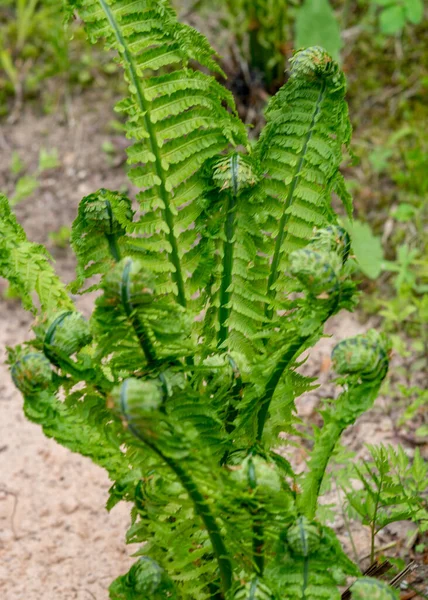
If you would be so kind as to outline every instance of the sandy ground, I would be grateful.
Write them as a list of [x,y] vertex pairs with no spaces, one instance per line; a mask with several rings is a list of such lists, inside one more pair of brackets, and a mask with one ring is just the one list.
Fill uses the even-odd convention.
[[[132,561],[128,556],[135,550],[125,545],[124,535],[129,523],[129,507],[124,504],[115,507],[109,515],[104,509],[110,483],[105,472],[80,455],[74,454],[45,438],[39,427],[26,421],[22,412],[22,399],[12,383],[4,362],[6,345],[14,345],[30,337],[29,328],[32,320],[15,301],[0,301],[0,597],[4,600],[105,600],[108,596],[108,585],[117,576],[127,571]],[[40,188],[34,195],[17,206],[16,212],[31,241],[47,243],[55,256],[57,269],[67,281],[73,279],[74,261],[69,253],[52,247],[48,240],[48,233],[72,222],[81,197],[103,186],[116,189],[126,182],[123,169],[109,166],[111,162],[101,148],[107,137],[114,144],[116,140],[107,130],[106,125],[114,115],[99,98],[88,96],[82,109],[79,100],[69,106],[67,119],[60,113],[54,116],[45,116],[28,112],[13,126],[3,125],[0,135],[0,189],[11,194],[13,183],[9,169],[11,153],[16,150],[31,172],[36,168],[40,147],[57,148],[61,166],[42,175]],[[80,308],[86,311],[89,303],[80,301]],[[120,150],[113,161],[121,162]]]
[[[129,507],[120,504],[109,514],[103,509],[110,483],[105,473],[88,460],[73,454],[44,437],[38,426],[28,423],[22,413],[22,401],[4,365],[5,347],[28,339],[31,319],[16,302],[0,300],[0,598],[8,600],[108,600],[108,584],[117,576],[127,570],[132,562],[129,555],[136,549],[125,545],[125,532],[129,524]],[[18,151],[30,171],[36,168],[40,147],[57,148],[61,166],[42,175],[39,191],[16,207],[17,215],[32,241],[47,243],[57,262],[57,269],[68,282],[73,278],[74,261],[69,253],[54,247],[48,240],[48,233],[72,222],[81,197],[101,187],[119,189],[126,181],[122,165],[124,156],[122,138],[112,133],[108,124],[114,116],[108,107],[112,104],[91,92],[69,104],[67,114],[43,115],[28,110],[14,126],[4,125],[0,132],[0,189],[8,193],[13,191],[13,179],[9,168],[12,151]],[[386,401],[380,399],[372,412],[363,417],[347,435],[347,441],[360,455],[365,453],[364,442],[398,443],[397,431]],[[359,322],[356,316],[341,314],[327,326],[332,338],[324,339],[311,354],[309,370],[325,384],[328,380],[330,350],[338,340],[365,330],[369,327]],[[311,418],[321,396],[332,392],[328,385],[298,401],[301,417]],[[360,527],[354,533],[357,546],[363,555],[368,546],[367,533]],[[391,542],[402,537],[403,531],[386,530],[379,543]],[[347,544],[342,518],[338,513],[335,524],[343,542]],[[100,148],[107,139],[113,144],[114,151],[109,158]],[[303,464],[306,455],[303,451],[292,458],[296,465]],[[78,304],[85,313],[90,308],[86,299]]]

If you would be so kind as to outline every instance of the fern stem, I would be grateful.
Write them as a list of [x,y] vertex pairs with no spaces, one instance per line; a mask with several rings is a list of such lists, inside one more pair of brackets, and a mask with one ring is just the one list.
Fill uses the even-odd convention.
[[[121,259],[121,255],[119,247],[117,243],[117,239],[116,235],[112,233],[108,234],[106,232],[105,236],[107,240],[109,247],[110,252],[115,262],[119,262]],[[110,224],[110,228],[113,232],[113,214],[111,205],[110,201],[106,200],[105,202],[106,208],[109,216]]]
[[164,205],[163,210],[164,218],[168,228],[167,238],[171,247],[171,252],[167,252],[174,269],[172,277],[177,286],[177,299],[178,303],[185,307],[187,303],[185,293],[184,283],[179,255],[177,242],[174,231],[174,220],[170,204],[170,195],[167,190],[165,174],[162,165],[159,147],[154,127],[149,117],[149,107],[142,88],[131,53],[127,45],[123,35],[106,0],[98,0],[103,11],[112,28],[128,69],[130,79],[135,92],[136,101],[144,117],[145,127],[149,136],[151,149],[155,157],[155,164],[156,172],[160,180],[159,186],[161,199]]
[[228,330],[228,320],[230,313],[230,291],[229,289],[232,282],[234,243],[236,215],[236,209],[238,190],[238,155],[234,154],[231,158],[231,168],[232,188],[228,195],[227,211],[224,230],[225,239],[224,243],[223,262],[223,268],[220,292],[219,320],[220,326],[218,337],[218,348],[227,340]]
[[147,331],[145,325],[141,319],[136,315],[130,299],[130,272],[132,264],[130,260],[125,266],[123,271],[121,285],[121,299],[126,315],[133,327],[145,356],[148,364],[153,365],[156,361],[156,354],[154,348]]
[[309,462],[309,471],[307,472],[304,480],[302,493],[298,498],[299,504],[301,511],[309,520],[313,520],[315,516],[321,486],[329,461],[336,445],[346,427],[344,424],[337,422],[331,422],[326,427],[325,425],[316,441],[311,453],[311,458]]
[[291,363],[296,354],[311,336],[305,336],[300,338],[288,348],[286,352],[276,365],[268,381],[265,389],[265,393],[261,401],[258,415],[257,442],[261,443],[264,428],[267,418],[271,401],[275,392],[277,386],[285,370]]
[[[311,122],[301,151],[300,158],[296,166],[286,199],[284,205],[283,213],[280,221],[278,233],[276,239],[274,252],[269,275],[267,289],[267,293],[270,298],[274,298],[276,293],[272,288],[279,276],[279,267],[282,255],[282,248],[286,235],[286,227],[289,217],[288,209],[292,203],[294,194],[300,179],[301,173],[305,163],[306,152],[313,133],[317,118],[320,112],[326,89],[326,81],[323,81],[320,90],[316,103]],[[266,313],[269,318],[273,315],[273,308],[267,307]]]
[[261,577],[263,576],[264,568],[264,530],[263,521],[259,518],[257,518],[257,510],[253,512],[254,519],[253,524],[253,558],[257,573]]
[[212,513],[208,504],[192,478],[182,466],[179,462],[168,456],[150,440],[149,440],[128,421],[128,427],[131,433],[153,450],[171,469],[175,474],[187,492],[194,505],[196,512],[203,522],[209,536],[214,553],[218,564],[222,586],[223,594],[225,597],[232,584],[232,568],[231,561],[224,543],[219,527],[215,518]]
[[109,250],[115,262],[119,262],[121,259],[121,254],[117,243],[117,239],[115,235],[105,234],[105,236],[107,240],[109,248]]

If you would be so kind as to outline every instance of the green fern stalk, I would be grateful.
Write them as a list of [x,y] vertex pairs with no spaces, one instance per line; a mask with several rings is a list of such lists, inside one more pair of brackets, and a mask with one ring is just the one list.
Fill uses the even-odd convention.
[[[107,240],[110,252],[115,262],[119,262],[122,258],[120,249],[117,242],[117,238],[116,234],[112,233],[107,233],[106,231],[105,236]],[[109,218],[110,228],[112,231],[114,219],[112,207],[110,201],[106,200],[105,203]]]
[[282,358],[278,361],[266,385],[264,394],[260,402],[260,406],[257,418],[257,441],[261,444],[265,424],[268,417],[270,404],[284,371],[288,368],[296,355],[300,351],[311,336],[306,336],[300,338],[288,348]]
[[122,413],[127,421],[127,425],[132,434],[140,440],[160,457],[170,468],[174,472],[188,494],[194,504],[195,510],[203,522],[210,539],[212,546],[218,565],[224,595],[226,596],[232,584],[232,565],[218,525],[205,498],[198,488],[191,476],[179,462],[170,456],[163,452],[162,448],[146,435],[139,427],[135,426],[128,414],[128,410],[123,388],[122,387],[121,400]]
[[132,260],[127,260],[123,269],[120,285],[120,291],[121,301],[128,319],[134,329],[149,366],[152,366],[156,361],[156,353],[153,346],[142,318],[137,315],[133,306],[130,291],[130,287],[131,283],[130,278],[130,274],[132,266]]
[[232,281],[235,226],[235,214],[239,187],[238,176],[238,154],[233,154],[230,159],[231,187],[228,194],[228,198],[224,231],[225,241],[224,239],[223,262],[222,275],[220,291],[219,321],[220,327],[218,337],[218,348],[222,347],[227,338],[228,332],[228,319],[230,312],[230,308],[229,304],[230,300],[230,288]]

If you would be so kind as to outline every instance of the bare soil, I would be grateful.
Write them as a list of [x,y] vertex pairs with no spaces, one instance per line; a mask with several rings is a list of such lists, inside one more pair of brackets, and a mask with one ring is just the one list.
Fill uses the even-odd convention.
[[[107,600],[109,582],[129,568],[134,547],[126,547],[124,539],[129,522],[129,507],[122,503],[109,514],[103,509],[110,484],[105,473],[86,459],[70,452],[44,437],[39,427],[26,421],[22,412],[22,399],[12,383],[5,364],[5,346],[19,343],[30,337],[31,316],[25,313],[16,301],[0,299],[0,596],[6,600]],[[74,218],[80,198],[102,187],[118,189],[127,184],[123,167],[124,147],[122,136],[113,133],[109,123],[114,117],[111,98],[103,98],[100,92],[91,91],[70,101],[67,108],[50,115],[43,115],[28,107],[15,125],[3,124],[0,133],[0,190],[10,194],[14,187],[14,177],[9,170],[12,151],[18,151],[30,171],[36,170],[40,147],[57,148],[61,166],[42,174],[38,191],[14,208],[31,241],[46,243],[55,258],[57,270],[67,282],[74,278],[74,259],[69,251],[55,248],[47,235],[64,225],[69,226]],[[331,337],[323,339],[312,352],[307,370],[320,378],[321,388],[299,400],[299,414],[305,419],[313,419],[320,398],[332,393],[329,378],[331,348],[340,339],[366,330],[371,324],[359,322],[358,316],[342,313],[328,325],[327,332]],[[396,410],[391,410],[389,400],[380,398],[373,410],[362,418],[346,435],[346,443],[360,455],[366,454],[365,443],[397,443],[401,441],[396,425]],[[386,529],[378,541],[379,545],[395,542],[401,546],[408,526]],[[359,526],[353,532],[359,555],[363,556],[369,548],[367,532]],[[350,547],[341,513],[337,514],[334,524],[344,544]],[[294,465],[303,467],[306,453],[302,451],[293,455]],[[82,312],[90,312],[90,299],[77,298]],[[108,157],[101,148],[106,140],[114,146]],[[334,490],[325,501],[336,502]],[[0,293],[6,289],[4,283],[0,281]]]

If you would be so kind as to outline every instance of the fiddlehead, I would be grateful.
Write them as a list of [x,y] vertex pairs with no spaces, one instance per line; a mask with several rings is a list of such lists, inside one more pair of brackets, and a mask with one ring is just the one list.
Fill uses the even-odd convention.
[[345,555],[333,531],[327,527],[309,520],[304,517],[300,517],[287,527],[281,535],[281,541],[278,547],[275,561],[266,572],[266,577],[271,583],[278,596],[287,600],[340,600],[341,595],[338,589],[338,581],[345,579],[346,575],[359,576],[359,571],[356,567]]
[[[77,216],[72,226],[71,243],[77,258],[77,277],[71,287],[73,291],[78,291],[86,280],[97,274],[102,274],[109,270],[114,262],[118,262],[124,252],[128,254],[127,247],[128,238],[125,233],[130,229],[133,217],[130,199],[123,194],[102,188],[96,192],[85,197],[80,202]],[[85,291],[89,291],[96,286],[91,286]]]
[[[271,402],[284,373],[307,345],[322,334],[322,328],[326,320],[343,308],[351,308],[354,302],[355,286],[346,275],[346,263],[349,253],[349,236],[341,227],[331,226],[317,231],[307,246],[289,253],[289,271],[301,283],[306,294],[299,316],[299,325],[290,337],[290,329],[284,326],[287,342],[267,380],[264,393],[259,402],[259,409],[257,417],[257,440],[261,441]],[[274,340],[276,346],[284,344],[282,338]]]
[[110,600],[138,600],[142,598],[146,600],[174,600],[178,597],[173,583],[163,568],[155,561],[149,557],[145,556],[139,559],[131,568],[128,573],[116,579],[109,588]]
[[52,352],[58,351],[68,357],[78,352],[84,347],[91,343],[93,338],[88,321],[84,318],[82,314],[75,311],[63,311],[56,314],[48,321],[44,338],[43,343],[45,347],[49,347]]
[[385,376],[388,369],[388,349],[382,337],[374,330],[370,330],[367,334],[344,340],[335,346],[332,356],[333,367],[338,374],[345,375],[359,376],[364,381],[382,380]]
[[26,396],[31,396],[49,388],[52,383],[53,377],[53,373],[50,362],[42,353],[36,352],[30,352],[21,356],[12,366],[11,373],[13,381],[17,388]]
[[[154,367],[159,359],[187,355],[191,347],[188,341],[190,329],[190,317],[184,309],[173,302],[165,295],[158,293],[156,278],[145,267],[143,262],[129,258],[125,258],[106,274],[101,284],[104,294],[99,298],[94,316],[95,329],[101,334],[98,340],[98,352],[102,355],[113,355],[112,367],[116,353],[122,360],[127,356],[129,360],[127,371],[132,371],[132,365],[138,365],[138,350],[135,356],[135,339],[143,352],[147,365]],[[128,324],[132,326],[131,332]]]
[[336,445],[344,430],[355,422],[358,417],[371,407],[378,393],[380,386],[388,371],[388,346],[384,338],[375,331],[371,329],[367,334],[357,336],[341,342],[335,347],[332,353],[333,362],[339,374],[348,374],[348,380],[342,380],[346,387],[338,399],[325,408],[323,412],[324,424],[316,438],[309,462],[309,472],[303,477],[302,493],[298,499],[298,503],[303,513],[311,520],[315,516],[320,488],[328,463]]
[[369,598],[372,600],[398,600],[399,596],[399,593],[385,583],[377,579],[366,577],[357,580],[351,587],[352,595],[352,600],[365,600]]
[[226,157],[215,160],[209,167],[206,212],[203,213],[204,222],[200,224],[200,230],[206,246],[206,252],[212,256],[213,263],[209,286],[204,293],[207,304],[206,316],[204,320],[204,336],[207,342],[213,341],[213,346],[226,351],[237,351],[251,357],[262,344],[254,337],[264,319],[264,307],[266,302],[264,286],[264,272],[258,268],[261,260],[257,253],[257,248],[262,240],[262,233],[256,223],[255,216],[261,205],[258,195],[258,184],[260,175],[257,163],[249,156],[234,152]]

